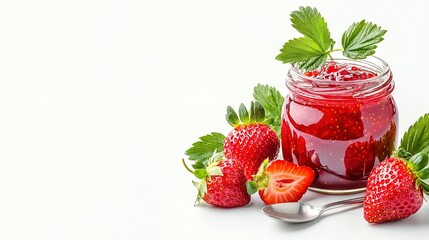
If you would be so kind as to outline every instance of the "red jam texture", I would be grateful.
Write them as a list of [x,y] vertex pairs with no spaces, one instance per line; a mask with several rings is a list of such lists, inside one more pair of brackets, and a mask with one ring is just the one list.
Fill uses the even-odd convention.
[[327,62],[324,66],[316,70],[311,71],[305,73],[306,76],[321,80],[342,81],[348,81],[363,80],[375,77],[376,75],[374,72],[367,70],[362,69],[356,66],[348,64],[342,64],[334,62]]
[[[398,115],[393,98],[389,94],[373,99],[358,99],[351,101],[310,99],[304,96],[298,96],[291,93],[286,99],[284,106],[282,118],[282,149],[284,158],[300,165],[306,165],[313,168],[316,173],[316,178],[312,184],[313,188],[328,190],[347,190],[360,189],[366,186],[367,178],[371,170],[375,165],[389,156],[393,150],[397,134]],[[360,68],[356,66],[342,65],[330,62],[320,69],[305,74],[314,78],[332,81],[357,81],[375,77],[375,73]]]

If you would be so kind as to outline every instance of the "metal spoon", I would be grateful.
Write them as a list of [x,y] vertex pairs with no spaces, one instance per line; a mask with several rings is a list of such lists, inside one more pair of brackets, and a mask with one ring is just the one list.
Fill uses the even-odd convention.
[[263,207],[262,210],[265,214],[271,217],[284,222],[295,223],[301,223],[311,221],[317,219],[320,215],[326,211],[337,208],[342,207],[358,206],[363,204],[363,197],[356,197],[358,198],[349,199],[330,203],[325,205],[321,207],[316,207],[308,203],[295,202],[274,204]]

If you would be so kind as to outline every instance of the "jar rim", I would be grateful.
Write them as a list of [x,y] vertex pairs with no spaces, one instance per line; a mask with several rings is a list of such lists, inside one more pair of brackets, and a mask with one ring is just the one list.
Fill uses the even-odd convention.
[[394,87],[390,66],[383,60],[375,56],[371,56],[367,58],[355,60],[342,57],[335,57],[330,61],[349,64],[367,70],[377,73],[376,76],[364,80],[346,81],[335,81],[320,79],[310,76],[305,75],[303,70],[300,69],[293,63],[290,69],[289,68],[288,77],[286,80],[286,85],[292,93],[294,93],[312,98],[321,99],[325,99],[327,98],[332,100],[350,98],[354,99],[379,97],[388,95],[393,91]]
[[[333,61],[347,62],[358,63],[363,63],[375,67],[378,73],[376,76],[367,79],[355,81],[329,81],[330,84],[348,85],[353,84],[365,84],[371,82],[378,81],[376,80],[384,77],[390,73],[390,66],[385,61],[378,57],[374,56],[370,56],[365,59],[359,59],[353,60],[355,59],[339,58],[335,58],[326,62]],[[313,81],[319,83],[326,83],[326,80],[304,75],[302,71],[296,65],[292,63],[290,71],[298,74],[303,76],[300,76],[305,79]],[[367,59],[373,59],[379,62],[380,66]],[[375,69],[369,69],[373,71]]]

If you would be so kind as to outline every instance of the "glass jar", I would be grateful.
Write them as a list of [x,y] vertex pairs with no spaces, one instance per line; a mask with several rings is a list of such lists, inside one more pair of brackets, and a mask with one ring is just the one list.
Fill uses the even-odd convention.
[[283,106],[281,131],[282,141],[282,150],[284,159],[313,168],[316,173],[316,177],[310,189],[317,192],[333,194],[340,194],[360,192],[365,190],[368,176],[372,168],[391,154],[394,149],[397,136],[398,118],[397,107],[391,94],[394,88],[394,84],[391,71],[387,63],[376,57],[370,57],[364,60],[334,59],[336,63],[351,65],[376,73],[377,76],[364,80],[344,81],[322,80],[307,76],[300,70],[294,66],[290,68],[286,82],[289,93]]

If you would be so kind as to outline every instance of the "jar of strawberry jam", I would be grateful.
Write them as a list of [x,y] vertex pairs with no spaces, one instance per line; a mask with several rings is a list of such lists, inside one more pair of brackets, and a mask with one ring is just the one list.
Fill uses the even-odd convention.
[[387,63],[376,57],[370,57],[364,60],[337,59],[328,62],[320,69],[309,72],[304,72],[294,66],[289,70],[286,85],[289,91],[283,107],[281,132],[282,140],[282,151],[285,159],[315,169],[316,177],[310,189],[317,192],[335,194],[343,194],[364,191],[369,173],[373,167],[392,153],[397,136],[398,118],[397,109],[392,94],[394,84],[391,71]]

